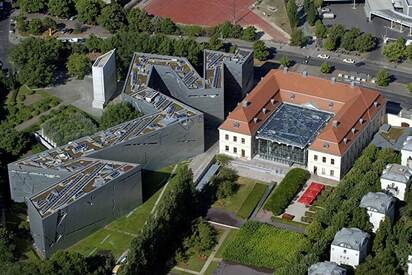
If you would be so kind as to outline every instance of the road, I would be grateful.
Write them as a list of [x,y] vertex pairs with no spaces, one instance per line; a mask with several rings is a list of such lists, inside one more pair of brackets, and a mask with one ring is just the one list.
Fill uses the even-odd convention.
[[8,50],[9,50],[11,46],[9,42],[9,35],[10,19],[8,16],[7,18],[1,17],[0,22],[0,61],[3,63],[3,67],[8,67],[7,64],[7,58]]

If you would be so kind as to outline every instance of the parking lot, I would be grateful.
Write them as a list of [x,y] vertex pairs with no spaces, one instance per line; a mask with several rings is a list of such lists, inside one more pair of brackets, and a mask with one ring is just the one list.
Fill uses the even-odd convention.
[[334,3],[326,6],[332,10],[330,11],[336,15],[335,19],[324,19],[323,21],[325,25],[340,24],[344,25],[346,28],[350,28],[354,27],[358,28],[363,32],[368,32],[377,37],[382,39],[383,35],[385,35],[394,38],[405,37],[409,34],[409,30],[405,28],[403,34],[398,31],[390,29],[390,22],[381,18],[373,17],[372,22],[368,22],[364,9],[364,4],[362,3],[356,4],[356,9],[353,9],[353,3]]

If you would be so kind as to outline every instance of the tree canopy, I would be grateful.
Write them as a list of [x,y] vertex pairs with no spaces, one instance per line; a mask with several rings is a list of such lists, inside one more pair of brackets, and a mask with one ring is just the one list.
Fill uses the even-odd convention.
[[98,18],[98,23],[112,33],[124,27],[127,21],[126,20],[126,14],[122,6],[121,6],[117,3],[114,3],[107,5],[101,10],[101,14]]
[[75,6],[78,14],[77,19],[81,22],[89,24],[95,24],[100,13],[101,8],[100,4],[98,0],[77,0]]
[[112,103],[107,106],[104,110],[101,120],[100,125],[102,129],[106,129],[124,122],[131,120],[140,116],[141,114],[134,109],[131,105],[125,102],[120,102],[122,103]]
[[48,10],[51,15],[64,18],[68,18],[72,16],[75,12],[75,4],[73,0],[49,0],[48,3]]
[[269,52],[264,42],[260,40],[254,42],[253,46],[254,54],[255,58],[261,61],[263,61],[267,60],[269,56]]
[[91,66],[90,61],[86,55],[84,54],[77,53],[73,53],[69,58],[66,66],[67,66],[68,73],[69,75],[77,78],[78,79],[83,79],[86,74],[90,73],[91,69]]
[[33,13],[40,12],[45,10],[47,6],[47,0],[17,0],[17,2],[21,10],[28,13]]

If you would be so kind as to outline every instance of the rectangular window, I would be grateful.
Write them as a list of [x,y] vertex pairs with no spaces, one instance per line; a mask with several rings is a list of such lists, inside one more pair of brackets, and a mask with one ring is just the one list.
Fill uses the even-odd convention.
[[235,146],[233,149],[233,153],[237,154],[235,153],[237,153],[237,148]]
[[225,146],[225,151],[229,151],[229,146]]
[[237,136],[233,136],[233,142],[237,142]]
[[225,136],[225,140],[229,140],[229,135],[227,133]]
[[331,165],[334,165],[335,163],[335,161],[332,157],[331,161]]
[[244,157],[245,157],[245,150],[243,148],[241,151],[241,156]]
[[326,163],[326,157],[322,157],[322,162],[325,163]]
[[317,161],[318,160],[318,156],[316,155],[314,155],[314,160]]
[[325,168],[322,168],[322,175],[325,175]]
[[243,144],[245,144],[245,139],[243,137],[241,140],[242,145]]
[[334,176],[334,170],[330,170],[330,176]]

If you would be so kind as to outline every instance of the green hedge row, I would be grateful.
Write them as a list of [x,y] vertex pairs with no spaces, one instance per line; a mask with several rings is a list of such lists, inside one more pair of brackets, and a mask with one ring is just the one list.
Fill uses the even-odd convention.
[[289,204],[295,195],[309,178],[311,173],[303,169],[299,168],[294,168],[287,173],[284,178],[280,183],[278,187],[276,187],[270,196],[268,200],[264,206],[264,209],[271,211],[275,216],[280,215]]
[[267,185],[260,183],[256,183],[254,187],[246,199],[243,203],[240,209],[237,214],[237,216],[243,219],[247,219],[252,213],[256,207],[266,190],[267,186]]

